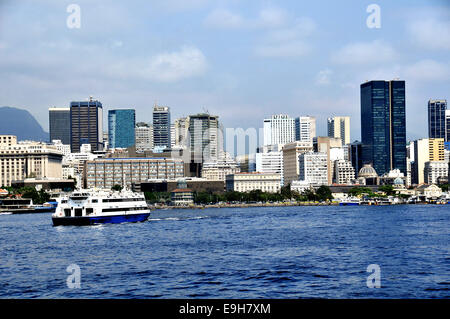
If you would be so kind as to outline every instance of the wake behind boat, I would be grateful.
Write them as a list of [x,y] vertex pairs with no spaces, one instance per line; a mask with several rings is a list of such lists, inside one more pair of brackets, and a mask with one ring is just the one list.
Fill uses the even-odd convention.
[[90,225],[106,223],[139,222],[146,221],[150,215],[150,211],[148,207],[143,194],[135,193],[129,190],[122,190],[121,192],[104,190],[77,190],[69,195],[58,198],[58,205],[55,212],[52,216],[53,226],[66,225]]

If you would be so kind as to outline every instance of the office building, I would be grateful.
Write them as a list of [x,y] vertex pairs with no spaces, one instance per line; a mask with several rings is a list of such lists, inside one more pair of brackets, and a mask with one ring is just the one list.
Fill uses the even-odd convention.
[[338,160],[337,159],[334,163],[335,174],[334,183],[339,184],[352,184],[355,179],[355,170],[352,165],[350,161],[342,159]]
[[85,186],[88,188],[94,188],[94,187],[110,189],[115,185],[131,187],[133,183],[139,183],[148,181],[150,179],[175,179],[184,177],[184,164],[181,160],[166,158],[105,158],[86,162],[85,177]]
[[115,110],[108,110],[108,140],[109,148],[124,148],[131,147],[135,145],[135,132],[136,118],[134,109],[119,109]]
[[417,184],[419,185],[427,182],[425,179],[425,163],[430,162],[444,162],[445,159],[444,154],[444,138],[438,139],[422,139],[414,141],[414,162],[412,162],[412,170],[411,174],[412,184]]
[[5,135],[0,135],[0,186],[11,186],[13,181],[23,180],[27,178],[32,178],[41,179],[45,178],[52,179],[62,179],[62,153],[52,146],[38,142],[23,142],[17,143],[17,136]]
[[390,81],[371,81],[361,84],[361,124],[362,150],[363,162],[372,164],[377,173],[381,175],[393,169],[397,169],[406,174],[406,131],[405,102],[405,81],[397,80]]
[[234,161],[219,161],[215,162],[207,162],[203,163],[201,173],[201,177],[207,180],[220,180],[225,182],[227,175],[235,174],[240,172],[240,168],[238,164]]
[[295,125],[295,119],[290,117],[285,114],[278,114],[270,116],[272,117],[264,120],[263,127],[264,141],[264,145],[283,144],[289,143],[295,141],[296,136]]
[[316,135],[316,121],[315,117],[309,116],[305,116],[301,117],[297,117],[295,120],[295,141],[307,142],[311,142]]
[[328,179],[327,175],[328,167],[327,154],[319,152],[307,152],[299,155],[299,180],[306,182],[310,185],[314,187],[315,186],[328,185]]
[[299,156],[300,154],[312,151],[313,147],[312,142],[301,142],[297,141],[290,143],[286,144],[282,149],[283,167],[283,180],[284,186],[286,186],[295,180],[299,180]]
[[175,141],[175,145],[181,147],[186,148],[189,144],[189,125],[190,121],[189,117],[183,117],[175,120],[174,125]]
[[332,184],[334,172],[334,161],[341,159],[345,159],[345,152],[342,146],[342,142],[340,138],[324,137],[316,137],[313,141],[313,148],[314,152],[326,154],[327,158],[327,184],[330,185]]
[[355,141],[355,142],[348,144],[348,160],[352,162],[351,163],[355,170],[355,173],[359,172],[359,170],[363,167],[362,154],[362,143],[358,141]]
[[103,142],[103,110],[101,102],[94,100],[90,96],[89,101],[71,102],[70,107],[71,147],[72,153],[79,152],[82,144],[90,144],[92,151],[99,151],[103,150],[104,143]]
[[449,143],[450,145],[450,110],[446,110],[445,113],[445,127],[446,131],[445,136],[445,142]]
[[67,145],[71,144],[70,132],[71,128],[70,121],[70,108],[49,108],[49,128],[50,142],[54,140],[60,140],[62,144]]
[[338,117],[328,118],[327,120],[327,124],[328,136],[331,137],[336,138],[340,138],[343,146],[349,144],[350,142],[350,117],[346,116],[342,116],[344,117]]
[[159,106],[155,105],[153,109],[153,147],[162,149],[171,147],[171,127],[170,108],[165,106]]
[[191,160],[195,163],[212,162],[217,161],[222,150],[223,144],[223,135],[220,131],[219,126],[219,117],[210,114],[202,113],[203,114],[191,115],[189,118],[189,129]]
[[136,124],[135,131],[135,140],[136,152],[141,153],[145,152],[146,151],[151,151],[153,148],[153,126],[143,122],[139,122]]
[[226,187],[227,191],[248,192],[255,190],[261,190],[262,192],[275,193],[280,191],[281,185],[280,174],[274,173],[259,173],[261,172],[244,173],[240,172],[242,173],[238,173],[226,176]]
[[449,166],[448,162],[442,161],[430,161],[425,163],[424,168],[424,179],[426,184],[438,184],[440,178],[448,177],[448,166]]
[[446,120],[447,100],[434,100],[430,99],[428,102],[428,138],[446,138]]

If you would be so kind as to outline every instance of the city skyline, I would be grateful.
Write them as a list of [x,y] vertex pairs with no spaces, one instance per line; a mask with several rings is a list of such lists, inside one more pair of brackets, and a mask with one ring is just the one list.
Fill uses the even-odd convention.
[[[150,122],[153,103],[168,105],[173,111],[172,117],[177,118],[206,109],[220,117],[224,127],[261,127],[260,120],[276,113],[317,116],[317,135],[326,136],[326,117],[343,115],[359,119],[358,85],[366,80],[401,78],[407,82],[406,137],[411,140],[427,136],[419,112],[425,109],[429,98],[446,99],[448,91],[445,85],[450,75],[446,53],[450,48],[448,41],[448,22],[449,8],[444,1],[399,1],[395,3],[380,1],[382,28],[367,28],[367,3],[344,7],[332,2],[300,4],[293,2],[256,4],[228,3],[214,3],[198,0],[182,4],[171,2],[135,3],[124,8],[117,1],[98,4],[81,1],[81,29],[69,29],[66,25],[68,2],[31,4],[25,11],[22,3],[2,2],[3,23],[25,22],[7,34],[0,31],[0,53],[2,68],[2,105],[28,109],[44,128],[48,127],[47,108],[52,107],[67,107],[67,101],[92,95],[101,100],[106,109],[114,109],[124,105],[135,105],[138,120]],[[352,141],[360,138],[359,121],[351,121]],[[177,22],[171,27],[161,27],[162,18]],[[28,94],[17,94],[17,86]],[[42,11],[43,15],[33,16],[34,11]],[[40,50],[24,50],[28,45]]]

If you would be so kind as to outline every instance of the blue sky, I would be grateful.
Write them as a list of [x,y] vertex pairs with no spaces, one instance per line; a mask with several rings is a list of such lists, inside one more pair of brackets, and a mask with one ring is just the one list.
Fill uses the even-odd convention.
[[[448,98],[450,85],[450,2],[445,0],[411,1],[364,1],[358,0],[336,1],[261,1],[241,0],[219,1],[201,0],[131,1],[93,0],[49,1],[0,1],[0,105],[28,109],[48,131],[48,107],[67,106],[74,100],[83,100],[92,95],[103,103],[105,109],[135,107],[138,121],[150,121],[153,103],[170,106],[173,119],[206,110],[220,116],[223,126],[237,128],[261,127],[264,118],[276,113],[285,113],[293,116],[316,115],[319,135],[326,135],[326,117],[337,115],[351,115],[352,140],[360,139],[360,114],[359,85],[366,80],[399,78],[406,81],[407,133],[409,138],[427,137],[427,102],[429,98]],[[81,28],[67,28],[67,6],[74,3],[81,7]],[[366,7],[377,3],[381,9],[381,28],[368,28]]]

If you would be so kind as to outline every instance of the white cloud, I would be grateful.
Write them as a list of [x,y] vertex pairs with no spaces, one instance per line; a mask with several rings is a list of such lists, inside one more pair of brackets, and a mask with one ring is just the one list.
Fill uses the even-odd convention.
[[222,9],[217,9],[209,14],[206,18],[204,22],[205,26],[212,27],[222,29],[234,29],[242,27],[245,25],[244,19],[239,15],[232,12],[228,10]]
[[316,23],[311,18],[305,17],[297,19],[293,26],[291,27],[280,28],[269,32],[268,35],[269,40],[276,41],[290,41],[296,39],[300,37],[305,37],[311,35],[316,29]]
[[450,21],[441,19],[437,17],[433,19],[432,18],[422,19],[414,19],[407,27],[412,41],[417,45],[423,48],[430,49],[430,50],[443,49],[450,50]]
[[448,64],[438,62],[433,60],[428,59],[426,60],[422,60],[409,66],[406,66],[404,72],[405,78],[409,79],[413,79],[417,81],[446,81],[450,80],[450,65]]
[[393,47],[384,41],[379,40],[375,40],[371,42],[362,42],[349,44],[342,48],[332,55],[332,61],[341,64],[352,64],[356,65],[361,64],[370,64],[384,62],[389,62],[395,60],[397,56],[397,54]]
[[284,25],[287,19],[287,14],[284,10],[277,8],[273,7],[271,8],[267,8],[260,11],[258,19],[254,22],[256,26],[265,27],[279,27],[283,25]]
[[207,70],[207,62],[203,53],[198,48],[185,46],[180,51],[161,53],[146,59],[140,59],[126,60],[107,67],[105,71],[106,75],[117,78],[124,79],[141,78],[147,80],[158,82],[175,82],[184,79],[202,75]]
[[298,57],[307,55],[312,49],[310,45],[302,41],[295,41],[297,42],[276,43],[263,45],[258,47],[255,51],[257,55],[264,57]]

